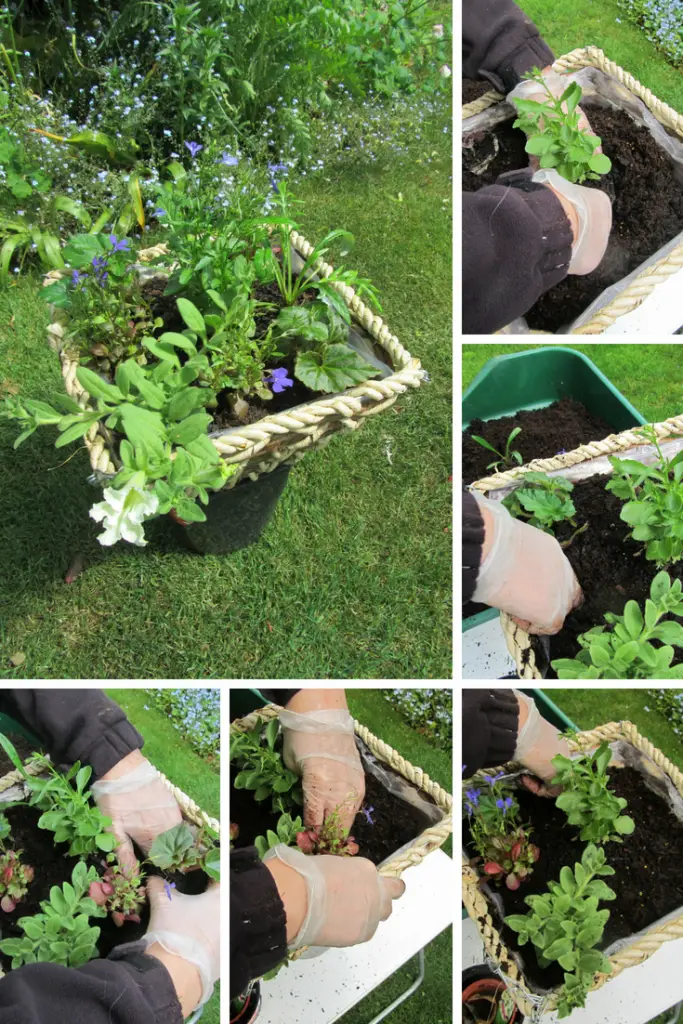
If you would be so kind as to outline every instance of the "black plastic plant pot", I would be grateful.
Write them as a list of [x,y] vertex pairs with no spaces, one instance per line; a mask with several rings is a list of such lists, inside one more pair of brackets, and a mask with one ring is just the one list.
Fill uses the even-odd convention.
[[184,542],[190,549],[200,554],[225,555],[249,546],[257,541],[273,515],[277,504],[285,488],[291,467],[281,466],[274,471],[260,475],[255,481],[245,480],[237,484],[234,488],[221,490],[210,495],[209,504],[203,507],[207,517],[206,522],[185,524],[181,521],[175,520]]
[[257,1019],[260,1012],[262,1001],[260,981],[256,981],[252,983],[244,994],[238,998],[231,1001],[230,1020],[230,1024],[249,1024]]
[[462,1024],[523,1024],[525,1018],[514,1002],[504,982],[484,965],[478,965],[462,972]]

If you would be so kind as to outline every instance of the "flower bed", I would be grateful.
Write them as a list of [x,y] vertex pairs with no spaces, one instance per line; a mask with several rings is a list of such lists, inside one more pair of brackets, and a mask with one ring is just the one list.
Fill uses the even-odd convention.
[[[581,757],[553,759],[563,791],[554,804],[515,786],[516,765],[480,775],[468,782],[469,822],[464,831],[463,900],[480,933],[497,973],[505,980],[519,1008],[534,1021],[557,1006],[562,1018],[584,1004],[587,994],[656,952],[661,944],[683,936],[683,884],[678,867],[683,850],[683,774],[629,724],[609,724],[577,736],[570,744]],[[504,867],[481,855],[485,848],[476,838],[486,826],[489,847],[514,833],[516,861]],[[494,820],[486,799],[496,787],[502,791],[496,800],[505,806]]]
[[191,688],[174,689],[164,688],[145,691],[148,697],[155,707],[167,715],[177,730],[199,755],[209,760],[218,762],[220,755],[220,690],[216,688],[207,689]]
[[[594,184],[608,193],[613,202],[613,229],[607,252],[599,266],[590,275],[570,276],[544,294],[525,316],[529,328],[553,333],[569,327],[570,333],[603,333],[618,317],[638,307],[657,284],[683,267],[683,196],[678,173],[683,157],[683,119],[593,46],[562,57],[553,65],[556,71],[573,73],[585,68],[597,69],[582,75],[578,98],[609,161],[602,167],[586,171],[588,178],[605,176]],[[495,96],[488,95],[472,104],[473,117],[464,109],[463,142],[466,158],[462,184],[468,192],[495,181],[502,172],[528,168],[530,152],[538,153],[542,167],[565,167],[557,156],[549,157],[545,149],[552,144],[547,132],[526,137],[533,130],[529,118],[538,117],[538,111],[526,111],[518,102],[518,125],[524,124],[524,131],[512,126],[512,110],[506,102],[495,105]],[[584,175],[573,176],[564,174],[570,181],[585,181]],[[605,159],[599,153],[590,160]]]
[[660,48],[673,65],[680,66],[683,61],[683,8],[674,0],[618,0],[619,6],[634,23],[642,27],[648,39]]
[[427,688],[423,689],[397,689],[382,691],[387,701],[401,713],[411,727],[420,734],[433,741],[439,746],[451,752],[452,746],[453,706],[452,690],[443,688]]
[[45,756],[37,755],[24,763],[8,740],[0,734],[0,742],[16,769],[0,778],[0,863],[4,868],[0,906],[3,918],[0,963],[4,971],[39,960],[77,967],[96,957],[105,957],[117,945],[140,938],[148,928],[149,910],[142,884],[146,876],[162,875],[170,900],[174,890],[194,895],[203,892],[211,878],[219,879],[219,823],[204,813],[193,801],[160,775],[179,803],[185,821],[157,838],[136,876],[123,875],[115,856],[116,838],[106,830],[111,824],[91,802],[88,786],[91,770],[76,763],[65,775],[53,767]]

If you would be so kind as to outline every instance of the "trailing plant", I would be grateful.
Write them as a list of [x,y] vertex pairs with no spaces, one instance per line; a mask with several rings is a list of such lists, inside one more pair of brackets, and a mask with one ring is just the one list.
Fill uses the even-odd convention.
[[469,826],[473,845],[483,862],[483,872],[493,881],[504,881],[508,889],[515,890],[533,872],[533,865],[540,856],[540,849],[530,841],[531,829],[520,822],[520,809],[511,786],[502,780],[505,773],[500,772],[495,775],[485,775],[486,787],[475,788],[470,783],[464,792],[464,807],[469,817]]
[[625,501],[619,517],[631,527],[631,536],[634,540],[644,542],[647,560],[656,562],[659,568],[678,562],[683,556],[683,450],[669,461],[662,452],[656,432],[652,426],[646,426],[639,431],[657,450],[660,462],[654,466],[647,466],[636,460],[608,457],[614,471],[605,489]]
[[355,856],[359,851],[358,844],[350,833],[350,829],[344,829],[341,824],[340,812],[338,808],[326,818],[321,826],[316,829],[307,829],[299,832],[296,838],[296,844],[300,850],[306,854],[328,854],[338,856]]
[[547,98],[542,102],[526,99],[513,99],[519,115],[512,126],[522,129],[527,136],[526,151],[529,155],[538,157],[540,168],[545,169],[555,168],[562,177],[571,182],[580,183],[588,179],[596,180],[611,170],[611,161],[605,154],[596,152],[601,143],[600,138],[579,128],[580,113],[578,109],[582,94],[581,88],[577,82],[572,82],[558,99],[549,88],[541,71],[534,69],[524,77],[535,82],[543,89]]
[[282,813],[278,820],[275,831],[268,829],[265,837],[257,836],[253,842],[262,860],[268,850],[280,844],[294,847],[298,844],[298,838],[304,827],[300,816],[293,818],[289,813]]
[[139,867],[132,871],[123,869],[114,855],[109,855],[107,868],[98,880],[91,882],[88,892],[97,905],[105,908],[110,913],[115,924],[120,927],[127,921],[140,924],[140,912],[146,900],[145,890],[143,884],[145,876]]
[[75,761],[66,774],[59,773],[49,761],[44,760],[41,767],[48,775],[48,779],[29,775],[14,746],[8,738],[0,733],[0,743],[23,778],[24,784],[30,792],[29,805],[37,807],[43,812],[38,822],[38,827],[55,833],[54,840],[55,844],[70,843],[66,856],[85,856],[99,852],[111,853],[117,845],[116,837],[110,830],[112,822],[91,803],[90,791],[86,789],[92,774],[92,768]]
[[299,776],[284,765],[280,752],[276,748],[279,726],[277,719],[272,719],[264,729],[259,725],[253,730],[232,734],[230,745],[230,759],[240,769],[233,782],[235,789],[252,790],[257,803],[271,798],[272,811],[282,814],[304,804]]
[[195,834],[187,822],[182,822],[156,837],[150,849],[149,862],[164,871],[178,871],[183,873],[199,867],[212,879],[220,881],[220,852],[216,842],[217,836],[206,824]]
[[637,602],[631,599],[625,605],[623,615],[605,613],[604,617],[608,625],[595,627],[577,638],[582,649],[574,659],[559,659],[552,662],[552,666],[560,679],[648,679],[683,678],[683,664],[672,665],[676,648],[683,648],[683,627],[678,623],[662,619],[672,614],[683,618],[683,598],[681,581],[677,579],[672,582],[667,572],[662,571],[655,576],[650,589],[650,598],[646,600],[644,614]]
[[8,939],[0,942],[0,951],[12,958],[12,970],[23,965],[40,962],[50,962],[69,967],[79,967],[96,957],[100,928],[89,925],[89,919],[105,917],[108,912],[87,895],[91,884],[97,880],[97,870],[81,861],[73,869],[71,881],[51,888],[49,900],[41,902],[41,913],[19,919],[18,924],[25,933],[22,939]]
[[611,974],[612,969],[608,959],[594,947],[600,942],[610,913],[608,909],[597,909],[601,900],[615,900],[617,894],[601,879],[616,873],[607,863],[604,850],[590,843],[583,852],[580,863],[576,863],[573,870],[566,865],[561,869],[559,882],[548,882],[549,893],[527,896],[524,901],[532,908],[527,915],[510,915],[505,918],[505,924],[518,934],[518,942],[521,947],[531,940],[535,947],[539,965],[544,969],[556,960],[564,970],[564,983],[558,1006],[559,1018],[568,1017],[574,1008],[584,1007],[586,995],[592,986],[595,973]]
[[635,826],[633,819],[622,813],[628,802],[610,791],[608,769],[612,754],[608,743],[604,741],[594,752],[584,751],[571,759],[559,754],[551,761],[557,772],[551,784],[562,786],[563,792],[556,798],[556,806],[566,813],[569,824],[580,827],[579,837],[583,841],[601,845],[608,842],[622,842],[621,836],[633,834]]
[[[576,527],[574,517],[576,510],[570,495],[575,485],[563,477],[551,477],[541,472],[530,472],[524,475],[522,484],[504,499],[503,503],[515,518],[521,517],[527,519],[529,524],[551,534],[555,525],[565,521]],[[571,540],[562,546],[567,547]]]
[[499,457],[486,466],[487,470],[498,471],[498,467],[513,467],[515,463],[519,465],[523,465],[523,459],[520,451],[511,449],[512,443],[522,431],[522,427],[515,427],[510,433],[506,441],[504,451],[501,452],[496,449],[484,438],[478,435],[471,435],[471,439]]
[[0,910],[6,913],[12,913],[27,893],[29,883],[33,880],[35,872],[33,866],[21,863],[22,850],[15,850],[8,847],[11,837],[11,829],[10,824],[5,814],[0,813]]

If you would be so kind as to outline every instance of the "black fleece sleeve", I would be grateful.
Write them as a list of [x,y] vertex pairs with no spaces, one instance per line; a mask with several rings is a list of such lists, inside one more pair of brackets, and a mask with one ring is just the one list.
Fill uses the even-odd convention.
[[30,729],[42,740],[53,762],[58,764],[79,761],[92,767],[95,780],[105,774],[126,755],[143,746],[143,738],[128,721],[124,711],[100,690],[68,689],[46,689],[0,690],[0,708]]
[[284,707],[294,696],[298,692],[298,689],[272,688],[265,689],[261,688],[259,692],[270,702]]
[[526,313],[543,293],[566,277],[570,262],[573,238],[570,224],[560,202],[550,190],[543,185],[529,181],[519,185],[495,184],[473,193],[463,192],[463,332],[473,334],[492,333]]
[[499,92],[505,94],[515,87],[523,75],[534,67],[544,68],[554,62],[554,54],[541,38],[537,27],[512,0],[462,0],[463,75],[467,78],[488,80]]
[[477,501],[470,492],[463,491],[462,496],[462,603],[471,601],[474,592],[481,562],[482,551],[484,540],[484,522]]
[[464,778],[468,778],[480,769],[502,765],[512,758],[515,750],[519,724],[519,708],[517,699],[512,689],[462,689],[462,723]]
[[244,991],[248,983],[274,968],[286,955],[286,916],[283,904],[272,876],[260,860],[254,847],[238,850],[230,853],[230,997],[234,998]]
[[182,1012],[170,975],[162,963],[153,957],[129,952],[124,959],[95,960],[80,968],[74,969],[48,963],[28,965],[11,972],[0,981],[0,1019],[3,1024],[183,1024]]

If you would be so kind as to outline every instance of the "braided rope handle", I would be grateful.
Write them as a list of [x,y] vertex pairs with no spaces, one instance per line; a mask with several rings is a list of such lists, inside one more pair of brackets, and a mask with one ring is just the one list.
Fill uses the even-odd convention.
[[[231,428],[211,436],[210,440],[225,462],[239,467],[224,486],[233,488],[246,473],[253,481],[263,472],[270,472],[286,461],[296,462],[310,449],[327,443],[327,433],[358,428],[367,416],[386,410],[408,389],[419,387],[425,375],[419,361],[411,356],[379,316],[373,314],[351,288],[340,282],[331,282],[331,286],[341,296],[356,319],[389,355],[394,372],[382,380],[370,380],[337,396],[324,397],[281,413],[269,415],[251,425]],[[63,349],[64,327],[57,321],[48,326],[49,344],[59,352],[66,392],[86,409],[88,400],[76,377],[79,364]],[[111,452],[111,438],[102,424],[96,422],[85,437],[92,470],[113,475],[118,469],[115,453]],[[167,254],[167,245],[162,243],[139,253],[138,258],[143,264]],[[315,248],[301,235],[292,232],[291,244],[307,259]],[[314,264],[315,272],[327,279],[333,272],[333,267],[321,259]],[[56,270],[44,275],[44,286],[61,277],[64,271]]]
[[[570,334],[583,335],[595,335],[604,333],[620,317],[637,309],[648,296],[660,285],[683,268],[683,242],[667,255],[641,272],[628,287],[594,314],[588,322],[572,330]],[[607,57],[603,51],[595,46],[577,49],[557,59],[552,68],[559,73],[569,73],[578,71],[586,67],[593,67],[612,77],[643,102],[662,125],[670,129],[683,139],[683,116],[661,100],[632,75]],[[469,117],[486,109],[502,98],[497,92],[489,92],[473,103],[463,107],[462,117]]]
[[[479,877],[467,859],[463,856],[462,876],[463,902],[481,937],[486,951],[493,961],[499,965],[498,970],[502,977],[509,976],[515,984],[511,986],[512,997],[525,1015],[532,1012],[534,997],[527,987],[525,980],[495,926],[491,917],[488,904],[479,886]],[[679,793],[683,796],[683,773],[630,722],[624,721],[605,724],[578,734],[577,740],[570,740],[570,745],[577,749],[587,746],[595,746],[604,740],[611,741],[624,739],[652,760],[670,779]],[[595,991],[629,967],[635,966],[645,961],[667,942],[683,938],[683,915],[674,920],[652,927],[633,944],[609,957],[613,973],[596,975],[590,991]],[[547,1010],[557,1007],[559,989],[554,989],[547,1001]],[[505,962],[505,971],[499,966]]]
[[497,90],[493,89],[467,104],[463,105],[461,109],[461,116],[464,129],[465,125],[464,122],[468,119],[480,113],[504,99],[504,95],[500,93]]
[[[593,441],[572,451],[546,459],[535,459],[524,466],[492,475],[476,482],[471,486],[484,493],[512,485],[530,471],[545,472],[560,471],[591,459],[627,450],[635,445],[642,445],[645,439],[636,429],[630,428],[620,433],[610,435],[602,441]],[[531,636],[507,612],[501,612],[500,618],[501,626],[509,653],[514,658],[519,678],[524,679],[541,679],[543,673],[539,670]],[[659,441],[683,430],[683,414],[651,425]]]

